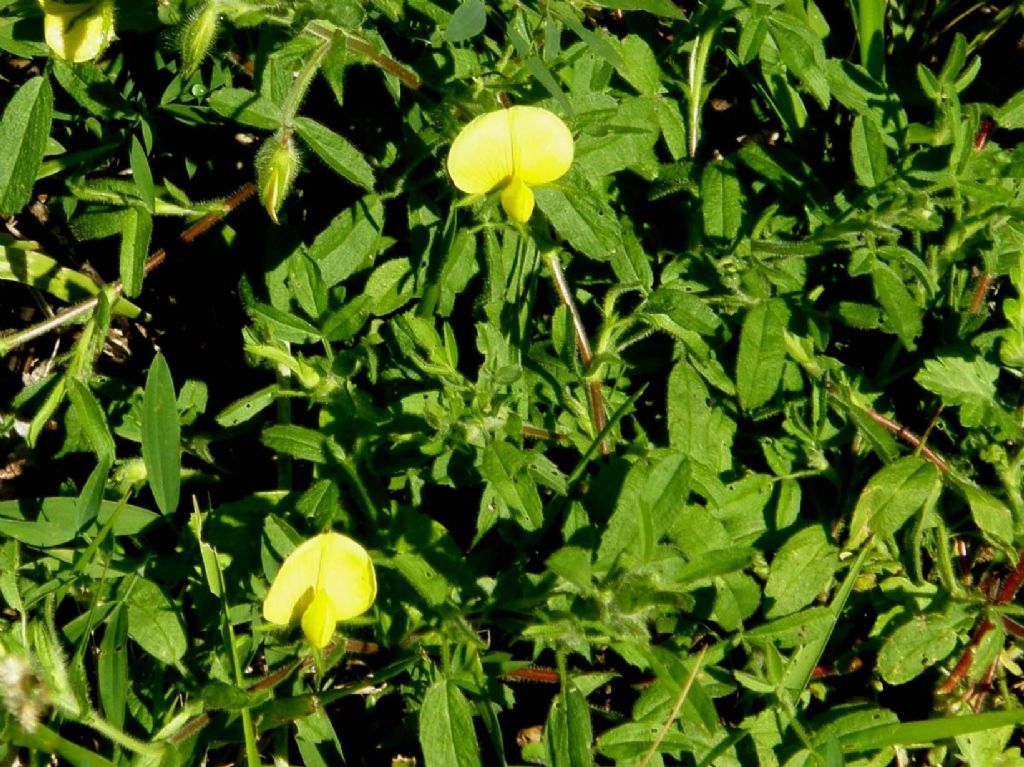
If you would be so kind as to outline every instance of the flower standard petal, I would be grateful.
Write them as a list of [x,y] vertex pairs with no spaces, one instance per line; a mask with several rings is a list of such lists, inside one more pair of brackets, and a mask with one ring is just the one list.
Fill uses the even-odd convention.
[[338,620],[347,620],[366,612],[375,600],[377,589],[374,567],[368,553],[360,544],[348,537],[335,533],[325,534],[324,553],[316,585],[317,590],[324,592],[331,601]]
[[[352,539],[337,533],[325,533],[313,537],[301,544],[286,558],[273,581],[263,604],[263,616],[269,622],[284,626],[302,620],[304,631],[315,637],[321,636],[318,631],[326,630],[319,625],[331,615],[335,622],[359,615],[370,607],[376,595],[376,581],[372,563],[366,550]],[[327,600],[330,610],[324,607],[323,600]],[[333,633],[334,622],[329,631]]]
[[503,109],[476,117],[462,129],[451,146],[448,157],[448,170],[456,187],[468,194],[482,194],[490,191],[510,177],[513,172],[512,141],[507,110]]
[[66,2],[59,0],[39,0],[44,13],[44,33],[47,44],[57,56],[74,63],[80,63],[97,58],[109,44],[114,29],[113,4],[111,0],[89,0],[85,2]]
[[529,106],[515,106],[507,110],[510,122],[514,175],[529,185],[545,184],[557,180],[569,170],[574,156],[574,142],[570,130],[558,116],[545,109]]

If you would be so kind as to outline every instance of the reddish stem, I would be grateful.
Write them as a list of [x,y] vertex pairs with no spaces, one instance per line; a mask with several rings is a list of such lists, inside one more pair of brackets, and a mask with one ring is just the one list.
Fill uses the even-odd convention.
[[915,434],[901,425],[870,409],[865,409],[864,412],[874,421],[889,430],[919,451],[922,457],[932,463],[942,472],[949,472],[949,466],[941,457],[930,448]]

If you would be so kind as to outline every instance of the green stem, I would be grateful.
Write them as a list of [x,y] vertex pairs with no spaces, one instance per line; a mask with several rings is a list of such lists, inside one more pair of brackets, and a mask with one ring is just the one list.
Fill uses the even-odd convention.
[[56,754],[77,767],[115,767],[114,763],[90,750],[69,741],[44,725],[36,725],[31,732],[25,730],[17,726],[13,727],[13,733],[5,733],[13,744],[30,749],[38,754]]
[[297,74],[293,83],[286,96],[282,109],[282,123],[288,129],[292,128],[300,106],[323,60],[330,51],[333,45],[333,38],[324,42],[311,54]]
[[[550,270],[555,286],[562,302],[569,312],[572,320],[578,350],[585,372],[594,433],[605,434],[606,421],[601,384],[598,371],[593,369],[594,355],[584,325],[556,251],[548,250],[541,255]],[[599,446],[602,455],[608,455],[610,451],[607,441],[602,437]]]
[[121,729],[111,724],[94,712],[90,712],[82,721],[86,725],[114,743],[140,755],[158,757],[163,755],[165,749],[163,745],[144,741],[128,734]]

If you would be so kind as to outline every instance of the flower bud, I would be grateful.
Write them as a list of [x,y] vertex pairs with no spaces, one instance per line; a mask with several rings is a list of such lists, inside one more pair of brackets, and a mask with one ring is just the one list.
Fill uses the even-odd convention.
[[301,165],[299,154],[294,142],[288,134],[283,132],[268,139],[263,145],[257,154],[255,162],[257,174],[257,185],[261,201],[274,222],[278,223],[277,213],[288,194]]
[[39,0],[44,16],[44,31],[46,42],[56,56],[71,62],[79,63],[95,59],[106,49],[114,34],[114,0]]
[[184,24],[181,33],[180,44],[182,56],[182,75],[187,78],[193,74],[208,54],[216,39],[218,31],[219,13],[219,0],[207,0],[207,2],[194,9]]

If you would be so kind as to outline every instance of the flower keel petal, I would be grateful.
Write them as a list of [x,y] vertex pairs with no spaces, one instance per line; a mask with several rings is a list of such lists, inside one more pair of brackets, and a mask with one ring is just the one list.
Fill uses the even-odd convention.
[[534,208],[535,199],[532,190],[516,175],[501,192],[501,203],[506,212],[511,219],[520,223],[526,223],[531,216]]
[[337,616],[330,598],[323,591],[316,591],[312,600],[301,616],[301,626],[306,639],[313,647],[320,649],[327,645],[334,633],[337,621]]

